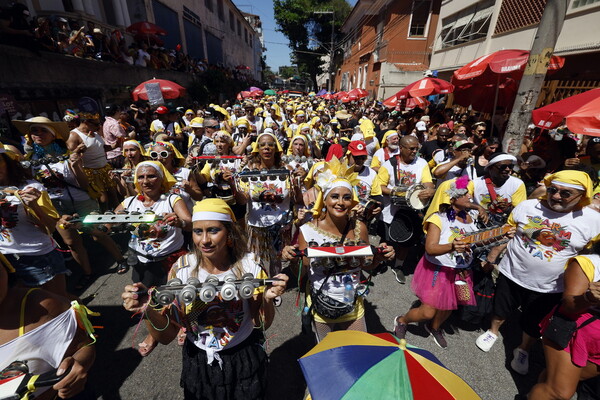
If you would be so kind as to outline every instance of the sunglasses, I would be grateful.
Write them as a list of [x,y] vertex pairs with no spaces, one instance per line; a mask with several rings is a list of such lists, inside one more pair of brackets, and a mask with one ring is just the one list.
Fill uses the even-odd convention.
[[205,126],[205,128],[215,129],[219,129],[220,127],[219,125],[215,125],[213,126]]
[[149,154],[151,158],[155,160],[159,158],[159,157],[165,159],[163,158],[167,158],[171,153],[168,151],[164,150],[159,152],[155,151],[151,151]]
[[37,128],[30,128],[30,134],[37,135],[41,134],[52,133],[48,130],[49,129],[36,127]]
[[475,131],[480,132],[484,132],[487,130],[483,129],[478,129]]
[[571,197],[574,193],[568,190],[555,188],[557,187],[555,187],[551,186],[547,188],[547,193],[552,196],[554,196],[557,192],[562,199],[567,199]]
[[514,164],[498,164],[494,165],[497,169],[502,170],[508,169],[512,169],[514,168]]

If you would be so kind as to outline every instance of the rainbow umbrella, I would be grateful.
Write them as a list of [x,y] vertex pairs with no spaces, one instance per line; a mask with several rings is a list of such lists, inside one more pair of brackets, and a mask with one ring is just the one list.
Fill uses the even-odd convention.
[[405,340],[399,340],[389,333],[374,335],[363,332],[347,330],[329,333],[324,339],[299,360],[312,400],[361,399],[430,400],[448,400],[453,399],[468,400],[481,398],[462,379],[444,367],[434,355],[423,349],[407,345]]

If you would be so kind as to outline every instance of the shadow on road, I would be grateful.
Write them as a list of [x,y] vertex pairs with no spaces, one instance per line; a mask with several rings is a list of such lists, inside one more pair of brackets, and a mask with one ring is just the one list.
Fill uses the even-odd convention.
[[304,399],[306,388],[306,384],[299,364],[297,360],[317,344],[312,335],[299,334],[285,342],[270,353],[270,363],[268,369],[268,376],[269,382],[267,390],[267,399],[273,399],[300,400]]

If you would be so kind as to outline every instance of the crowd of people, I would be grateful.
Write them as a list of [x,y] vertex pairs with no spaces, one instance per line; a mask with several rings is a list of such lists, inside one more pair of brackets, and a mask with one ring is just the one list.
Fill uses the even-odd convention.
[[218,70],[228,79],[255,84],[246,67],[242,68],[229,68],[223,65],[212,64],[206,59],[196,59],[183,52],[179,44],[174,49],[164,48],[164,42],[155,34],[134,34],[133,40],[128,40],[124,31],[120,29],[108,30],[96,25],[93,21],[82,22],[57,15],[44,16],[31,18],[27,5],[16,3],[9,7],[0,11],[0,44],[23,47],[38,53],[42,51],[49,51],[76,57],[138,66],[161,70],[171,70],[195,74],[201,74],[209,70]]
[[[406,338],[409,324],[421,322],[441,349],[453,345],[441,327],[455,310],[479,310],[480,327],[487,328],[472,345],[487,353],[498,339],[503,322],[520,307],[522,340],[509,363],[516,374],[529,374],[529,349],[539,338],[543,341],[547,368],[529,395],[529,399],[563,399],[572,397],[580,381],[598,376],[600,361],[600,245],[599,194],[600,139],[572,134],[565,127],[549,132],[530,126],[518,157],[500,151],[504,123],[502,117],[486,120],[484,115],[436,105],[407,112],[387,109],[377,102],[361,101],[344,104],[312,97],[269,97],[191,108],[137,103],[125,106],[110,104],[97,112],[67,111],[62,122],[40,116],[12,122],[22,135],[22,146],[6,145],[0,148],[0,185],[3,193],[0,249],[5,258],[0,281],[0,313],[11,322],[0,327],[0,353],[11,347],[20,335],[19,313],[28,302],[26,288],[42,288],[36,300],[74,298],[65,287],[65,261],[56,245],[63,242],[83,271],[76,288],[83,289],[93,280],[94,269],[80,236],[89,234],[113,256],[118,274],[132,273],[132,282],[122,292],[123,308],[144,316],[149,334],[137,347],[142,356],[149,356],[158,344],[176,340],[183,348],[182,385],[186,399],[252,399],[265,397],[267,355],[261,345],[289,279],[299,282],[302,329],[320,342],[331,330],[368,330],[363,302],[375,274],[386,274],[404,285],[408,273],[419,305],[398,315],[389,327],[401,341]],[[79,350],[63,360],[47,359],[45,368],[76,364],[54,388],[63,399],[80,389],[93,359],[93,347],[80,332]],[[131,235],[125,252],[109,236],[123,227],[117,224],[81,225],[80,218],[98,213],[140,215],[148,218],[124,230]],[[220,288],[217,297],[201,290],[198,296],[176,298],[171,306],[158,303],[152,292],[169,281],[173,285]],[[472,288],[484,277],[495,282],[494,306],[488,312],[478,308],[479,297]],[[318,257],[310,249],[332,247],[358,247],[367,253],[359,257]],[[57,303],[43,311],[51,322],[66,308]],[[251,293],[233,290],[243,281],[258,282]],[[35,323],[23,329],[37,336]],[[1,360],[2,369],[13,360]],[[370,237],[380,238],[371,247]]]

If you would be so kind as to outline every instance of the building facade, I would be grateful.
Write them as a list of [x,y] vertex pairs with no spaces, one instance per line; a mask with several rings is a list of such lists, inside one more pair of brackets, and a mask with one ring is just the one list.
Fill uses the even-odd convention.
[[[454,70],[481,56],[503,49],[531,49],[547,0],[484,0],[475,2],[471,0],[445,0],[441,7],[431,62],[431,69],[439,70],[439,76],[450,79]],[[591,88],[600,86],[600,78],[595,67],[600,60],[600,16],[600,0],[569,0],[565,21],[556,44],[554,54],[565,58],[565,65],[561,70],[547,77],[545,85],[537,105],[546,104]]]
[[372,98],[384,99],[394,94],[407,85],[423,77],[424,72],[429,69],[431,50],[437,27],[441,0],[359,0],[344,23],[342,30],[344,36],[337,42],[336,48],[343,52],[343,61],[341,67],[337,69],[335,76],[335,89],[347,91],[357,87],[367,90]]

